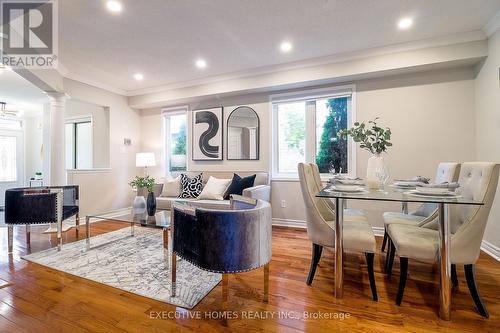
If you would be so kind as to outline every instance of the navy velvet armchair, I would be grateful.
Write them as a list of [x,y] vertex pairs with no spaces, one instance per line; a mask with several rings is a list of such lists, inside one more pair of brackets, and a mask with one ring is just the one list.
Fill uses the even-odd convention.
[[58,250],[62,245],[62,221],[76,215],[76,230],[78,235],[79,227],[79,188],[76,184],[68,186],[41,187],[31,188],[16,188],[6,190],[5,197],[5,222],[8,227],[8,243],[9,253],[12,253],[13,235],[13,227],[16,225],[26,225],[26,234],[28,245],[30,241],[30,225],[35,224],[46,224],[57,223]]
[[272,230],[271,207],[268,202],[234,195],[231,199],[231,209],[188,208],[184,205],[176,206],[174,203],[172,226],[173,242],[172,265],[172,296],[175,296],[175,283],[176,255],[202,269],[223,274],[222,284],[223,290],[223,302],[227,303],[227,296],[228,274],[249,271],[264,266],[264,300],[268,301],[269,271],[269,263],[271,259],[271,236]]

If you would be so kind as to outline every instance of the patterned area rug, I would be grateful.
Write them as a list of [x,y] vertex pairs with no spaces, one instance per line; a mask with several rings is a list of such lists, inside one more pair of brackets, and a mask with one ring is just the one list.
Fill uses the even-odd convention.
[[183,260],[177,260],[177,297],[170,297],[171,282],[169,253],[163,247],[162,231],[158,229],[135,228],[135,237],[130,236],[130,228],[125,228],[116,231],[96,236],[91,238],[91,249],[85,252],[85,240],[63,245],[61,252],[57,252],[55,248],[24,256],[23,259],[80,277],[94,281],[139,295],[168,303],[185,308],[191,309],[205,297],[221,280],[221,275],[202,270]]

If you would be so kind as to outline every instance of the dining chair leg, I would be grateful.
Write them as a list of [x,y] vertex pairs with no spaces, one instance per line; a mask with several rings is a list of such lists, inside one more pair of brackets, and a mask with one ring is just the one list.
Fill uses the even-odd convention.
[[374,255],[376,254],[367,252],[366,251],[365,256],[367,261],[367,265],[368,273],[370,284],[372,294],[372,298],[374,301],[378,301],[377,289],[376,288],[374,272]]
[[31,231],[31,227],[28,223],[28,225],[26,225],[25,230],[26,238],[26,242],[29,247],[30,243],[30,237]]
[[9,254],[13,252],[13,225],[8,225],[7,231],[8,235],[8,252]]
[[382,245],[381,250],[381,252],[384,252],[385,250],[386,245],[388,236],[386,231],[384,228],[384,233]]
[[472,263],[467,265],[464,265],[465,275],[469,290],[474,302],[477,309],[481,316],[488,318],[489,314],[484,303],[481,298],[476,282],[475,273],[475,267]]
[[387,250],[385,258],[384,271],[386,274],[388,270],[389,259],[392,246],[392,242],[390,238],[388,236]]
[[406,285],[408,266],[408,258],[402,257],[400,257],[400,278],[398,290],[396,298],[396,303],[398,306],[401,305],[402,300],[404,293],[405,285]]
[[455,264],[451,264],[451,277],[452,287],[457,288],[459,284],[457,273],[456,266]]
[[392,275],[392,270],[395,257],[395,250],[396,250],[393,242],[391,241],[390,253],[389,254],[388,261],[389,259],[387,270],[387,275],[390,276]]
[[312,243],[312,255],[310,269],[308,276],[306,281],[307,285],[311,285],[315,275],[317,264],[319,263],[321,256],[323,247],[317,244]]

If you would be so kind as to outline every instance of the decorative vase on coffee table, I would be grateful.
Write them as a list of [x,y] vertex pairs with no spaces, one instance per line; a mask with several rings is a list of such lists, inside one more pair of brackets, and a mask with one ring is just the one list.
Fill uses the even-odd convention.
[[153,192],[149,192],[148,194],[147,201],[147,208],[148,216],[154,216],[156,212],[156,200],[155,195]]
[[145,196],[136,196],[134,200],[133,207],[133,211],[135,215],[139,215],[144,213],[146,210],[146,201],[144,197]]
[[380,189],[383,185],[380,177],[380,173],[385,172],[387,170],[384,159],[380,154],[374,154],[368,159],[367,170],[367,174],[366,178],[367,186],[371,189]]

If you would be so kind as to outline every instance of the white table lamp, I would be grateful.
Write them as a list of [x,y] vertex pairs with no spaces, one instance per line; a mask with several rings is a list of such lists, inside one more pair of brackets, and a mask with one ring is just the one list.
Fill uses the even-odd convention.
[[147,167],[154,166],[156,166],[156,162],[154,153],[150,152],[145,152],[143,153],[137,153],[136,156],[136,166],[139,167],[144,167],[145,169],[145,175],[147,175]]

